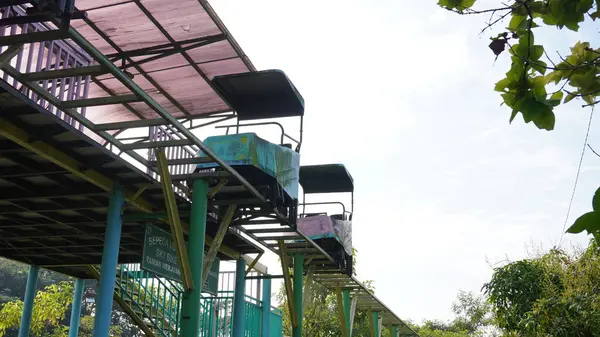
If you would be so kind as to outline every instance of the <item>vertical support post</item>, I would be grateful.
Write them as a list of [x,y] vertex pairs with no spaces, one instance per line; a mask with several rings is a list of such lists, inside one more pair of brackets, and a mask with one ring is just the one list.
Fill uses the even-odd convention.
[[380,325],[379,312],[375,311],[373,313],[373,317],[374,335],[375,337],[379,337],[381,336]]
[[369,329],[371,337],[377,337],[375,333],[376,331],[374,318],[376,315],[376,313],[371,310],[373,309],[369,308],[367,313]]
[[396,325],[392,325],[391,330],[391,337],[398,337],[398,330]]
[[196,337],[200,328],[201,318],[201,295],[202,285],[201,281],[203,272],[205,237],[206,227],[208,183],[202,179],[198,179],[193,182],[192,208],[190,218],[187,254],[190,262],[192,283],[196,286],[190,291],[186,291],[183,295],[181,317],[181,337]]
[[30,266],[27,281],[23,307],[22,313],[21,324],[19,330],[18,337],[28,337],[30,336],[29,332],[31,323],[34,300],[36,292],[37,286],[37,281],[39,273],[39,266]]
[[104,244],[98,290],[95,300],[96,308],[94,323],[93,337],[108,337],[110,328],[112,307],[120,243],[122,224],[121,211],[125,201],[123,190],[119,184],[115,182],[114,187],[109,203],[106,228],[105,231]]
[[346,329],[348,332],[349,336],[351,336],[351,307],[350,290],[346,289],[342,290],[343,303],[343,307],[345,319]]
[[236,273],[234,298],[233,317],[233,330],[232,337],[244,337],[245,323],[245,267],[246,267],[244,258],[239,258],[236,263]]
[[297,320],[297,326],[292,329],[292,337],[302,337],[303,317],[303,284],[304,262],[304,255],[300,254],[294,254],[293,259],[293,279],[294,301],[295,309]]
[[337,305],[338,317],[340,326],[341,334],[342,337],[349,337],[346,314],[345,309],[344,311],[343,296],[339,281],[337,283],[335,289],[337,300]]
[[80,324],[81,309],[83,297],[84,287],[84,279],[77,279],[75,282],[75,286],[72,306],[71,311],[69,333],[68,337],[77,337],[78,335]]
[[262,330],[261,337],[271,337],[271,278],[266,278],[262,280],[263,284],[262,289],[263,287],[262,300]]

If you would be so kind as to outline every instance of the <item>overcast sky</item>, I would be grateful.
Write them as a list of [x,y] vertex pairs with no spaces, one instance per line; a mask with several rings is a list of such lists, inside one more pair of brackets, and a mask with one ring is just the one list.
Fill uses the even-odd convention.
[[[305,136],[301,156],[302,164],[345,163],[356,181],[356,197],[353,244],[359,250],[358,273],[361,280],[374,279],[377,296],[404,319],[451,319],[450,307],[459,289],[479,291],[492,274],[490,263],[527,257],[527,246],[533,244],[551,248],[560,239],[590,114],[578,101],[557,109],[557,126],[554,132],[541,131],[517,118],[513,125],[508,124],[509,110],[500,106],[500,98],[492,87],[508,69],[508,59],[505,54],[496,61],[488,48],[489,34],[478,35],[488,17],[459,17],[436,7],[436,0],[406,1],[389,0],[353,1],[273,1],[211,0],[213,7],[258,69],[283,69],[293,81],[306,101]],[[591,208],[591,197],[599,182],[600,160],[587,150],[571,215],[571,221]],[[548,54],[556,55],[555,50],[567,53],[566,47],[587,34],[547,31],[536,38],[539,43],[554,40]],[[600,149],[600,121],[595,121],[590,134],[590,143]],[[566,234],[562,246],[586,244],[587,237]],[[273,269],[278,269],[275,257],[266,260]]]

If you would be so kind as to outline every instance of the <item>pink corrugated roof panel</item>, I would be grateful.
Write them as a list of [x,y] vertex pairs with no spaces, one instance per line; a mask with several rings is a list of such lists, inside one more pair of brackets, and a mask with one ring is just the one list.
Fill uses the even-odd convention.
[[[176,117],[203,115],[230,110],[228,106],[214,91],[209,81],[215,76],[227,74],[246,72],[254,69],[245,56],[223,29],[223,25],[204,1],[192,0],[167,1],[161,0],[123,1],[115,0],[78,0],[76,4],[78,9],[87,11],[88,16],[87,20],[76,20],[72,22],[73,27],[101,51],[108,55],[114,55],[124,51],[133,51],[143,48],[178,44],[183,47],[203,43],[203,45],[148,62],[142,60],[155,55],[132,56],[133,63],[142,62],[136,69],[127,59],[127,71],[134,75],[133,81],[143,89],[164,108]],[[88,118],[97,123],[101,123],[134,120],[142,118],[158,118],[157,114],[144,103],[131,103],[128,107],[124,105],[115,105],[108,107],[92,107],[87,110]],[[130,94],[131,92],[111,75],[104,75],[97,78],[100,83],[93,83],[90,92],[90,97],[100,97],[118,94]],[[115,65],[122,66],[122,61],[115,61]],[[210,42],[201,42],[205,38],[210,39]]]

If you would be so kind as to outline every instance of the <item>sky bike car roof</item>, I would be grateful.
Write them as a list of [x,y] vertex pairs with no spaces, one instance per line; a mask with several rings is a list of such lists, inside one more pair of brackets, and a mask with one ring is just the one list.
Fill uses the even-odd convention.
[[354,191],[354,186],[352,177],[343,164],[328,164],[324,165],[318,165],[300,166],[299,180],[304,192],[308,194],[313,193],[350,193]]
[[256,72],[248,72],[214,77],[212,82],[215,89],[237,114],[239,120],[247,120],[288,117],[300,116],[304,116],[304,99],[290,80],[282,70],[265,70]]

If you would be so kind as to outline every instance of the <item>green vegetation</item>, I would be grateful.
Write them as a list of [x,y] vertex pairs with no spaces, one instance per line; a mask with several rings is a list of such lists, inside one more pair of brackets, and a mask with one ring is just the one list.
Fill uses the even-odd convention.
[[[504,78],[495,84],[495,90],[500,92],[504,103],[510,110],[510,123],[519,113],[526,123],[533,122],[538,129],[553,130],[555,126],[555,107],[573,100],[583,100],[583,107],[592,107],[599,103],[600,89],[600,48],[594,48],[588,41],[578,42],[570,48],[570,55],[549,56],[556,53],[541,44],[536,44],[534,30],[538,28],[554,28],[560,30],[578,31],[583,22],[595,22],[600,16],[600,0],[515,0],[503,2],[501,7],[474,9],[482,1],[472,0],[439,0],[438,4],[442,7],[462,15],[481,14],[491,15],[483,32],[506,21],[508,22],[501,33],[491,37],[489,46],[496,58],[507,50],[510,55],[511,65]],[[573,233],[589,232],[600,244],[600,187],[593,198],[591,211],[579,217],[566,232]]]
[[[74,281],[67,276],[46,270],[41,269],[37,283],[38,289],[34,302],[31,327],[31,336],[42,337],[67,337],[73,295]],[[20,323],[23,303],[21,299],[25,291],[27,279],[28,267],[19,263],[0,258],[0,337],[17,337]],[[113,309],[111,330],[113,336],[136,337],[143,335],[135,325],[129,320],[128,316],[115,305]],[[83,305],[79,336],[91,336],[93,327],[93,316],[94,304],[87,303]]]

